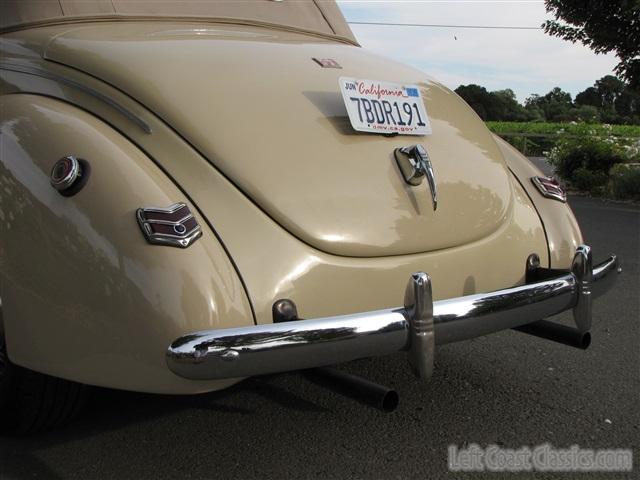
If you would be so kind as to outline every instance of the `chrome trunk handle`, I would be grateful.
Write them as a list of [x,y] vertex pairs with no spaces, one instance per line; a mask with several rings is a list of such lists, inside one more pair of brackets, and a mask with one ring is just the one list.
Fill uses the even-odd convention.
[[432,201],[433,210],[436,211],[438,204],[434,170],[428,154],[424,146],[420,144],[410,146],[396,149],[394,155],[406,183],[413,186],[417,186],[422,183],[422,179],[426,177],[430,190]]

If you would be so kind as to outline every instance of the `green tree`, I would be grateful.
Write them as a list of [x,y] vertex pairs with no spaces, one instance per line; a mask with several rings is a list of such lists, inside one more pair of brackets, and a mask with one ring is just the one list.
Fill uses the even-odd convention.
[[546,10],[555,16],[556,20],[546,21],[543,25],[545,32],[572,42],[580,42],[598,53],[615,52],[620,61],[615,69],[616,73],[631,85],[636,90],[640,89],[640,1],[636,0],[545,0]]
[[629,88],[628,88],[615,100],[615,110],[618,116],[618,123],[636,124],[640,124],[640,93]]
[[603,77],[595,82],[594,86],[590,87],[576,95],[575,104],[577,108],[588,106],[597,108],[600,119],[607,123],[637,123],[640,119],[640,94],[636,91],[614,76],[609,75]]
[[570,94],[562,90],[558,87],[554,87],[550,92],[543,96],[537,95],[530,96],[525,102],[525,106],[530,112],[537,110],[542,111],[545,121],[565,121],[571,119],[569,114],[573,106],[572,99]]
[[602,106],[607,107],[613,107],[618,97],[622,94],[626,87],[625,83],[619,79],[611,75],[607,75],[596,81],[594,86],[602,98]]
[[591,106],[598,109],[602,108],[602,98],[598,90],[594,87],[588,87],[587,89],[577,94],[575,100],[575,104],[579,106]]
[[517,101],[515,93],[510,89],[506,89],[504,90],[494,91],[490,93],[492,99],[495,104],[498,111],[499,118],[496,120],[513,121],[525,121],[529,120],[529,116],[523,106]]
[[600,112],[598,108],[594,106],[590,105],[581,105],[572,109],[568,114],[568,119],[574,121],[586,123],[600,123]]
[[492,120],[494,115],[491,97],[486,88],[473,84],[468,85],[460,85],[455,91],[458,95],[462,97],[480,117],[482,120]]
[[485,88],[475,84],[461,85],[454,91],[466,101],[483,120],[496,121],[525,121],[530,119],[528,112],[519,104],[513,91],[508,89],[490,92]]
[[596,81],[594,85],[600,96],[602,101],[600,112],[602,120],[607,123],[619,123],[618,114],[616,111],[616,102],[625,91],[626,85],[620,80],[614,76],[608,75]]

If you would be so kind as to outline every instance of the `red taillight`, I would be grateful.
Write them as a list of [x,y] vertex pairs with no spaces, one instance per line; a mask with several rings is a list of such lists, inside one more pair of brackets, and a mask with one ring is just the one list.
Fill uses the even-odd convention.
[[544,197],[549,198],[563,202],[566,202],[566,193],[563,189],[559,184],[557,180],[551,177],[542,177],[536,176],[531,178],[532,183],[537,187],[540,192]]

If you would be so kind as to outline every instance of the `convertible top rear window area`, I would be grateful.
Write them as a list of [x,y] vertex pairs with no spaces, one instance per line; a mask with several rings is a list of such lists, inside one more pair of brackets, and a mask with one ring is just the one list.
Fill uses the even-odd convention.
[[256,0],[249,2],[241,2],[234,0],[181,0],[173,1],[151,0],[4,0],[3,13],[0,17],[0,30],[15,29],[36,23],[52,23],[120,18],[121,19],[153,17],[158,19],[167,18],[232,19],[254,23],[268,23],[330,35],[344,37],[355,43],[355,39],[339,9],[333,2],[315,1],[303,2],[293,1]]

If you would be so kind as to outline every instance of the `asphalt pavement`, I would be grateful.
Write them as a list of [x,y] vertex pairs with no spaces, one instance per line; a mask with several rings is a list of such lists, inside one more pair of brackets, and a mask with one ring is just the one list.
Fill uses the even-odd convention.
[[[594,304],[593,342],[586,352],[510,331],[438,348],[435,374],[430,384],[419,383],[411,376],[403,354],[349,363],[340,368],[395,388],[400,393],[400,406],[388,415],[326,390],[297,373],[251,379],[223,392],[189,397],[158,396],[97,389],[87,413],[73,424],[60,430],[26,438],[0,437],[0,478],[25,479],[87,479],[274,478],[383,478],[387,479],[478,478],[479,474],[449,473],[447,461],[448,446],[493,445],[516,449],[547,444],[564,449],[573,445],[592,449],[633,448],[636,467],[635,472],[609,475],[604,478],[640,478],[640,207],[576,197],[569,199],[597,259],[611,252],[619,253],[625,269],[615,289]],[[603,478],[601,473],[584,474],[546,473],[536,478]],[[494,479],[513,475],[489,474]],[[570,314],[560,319],[570,323]]]

